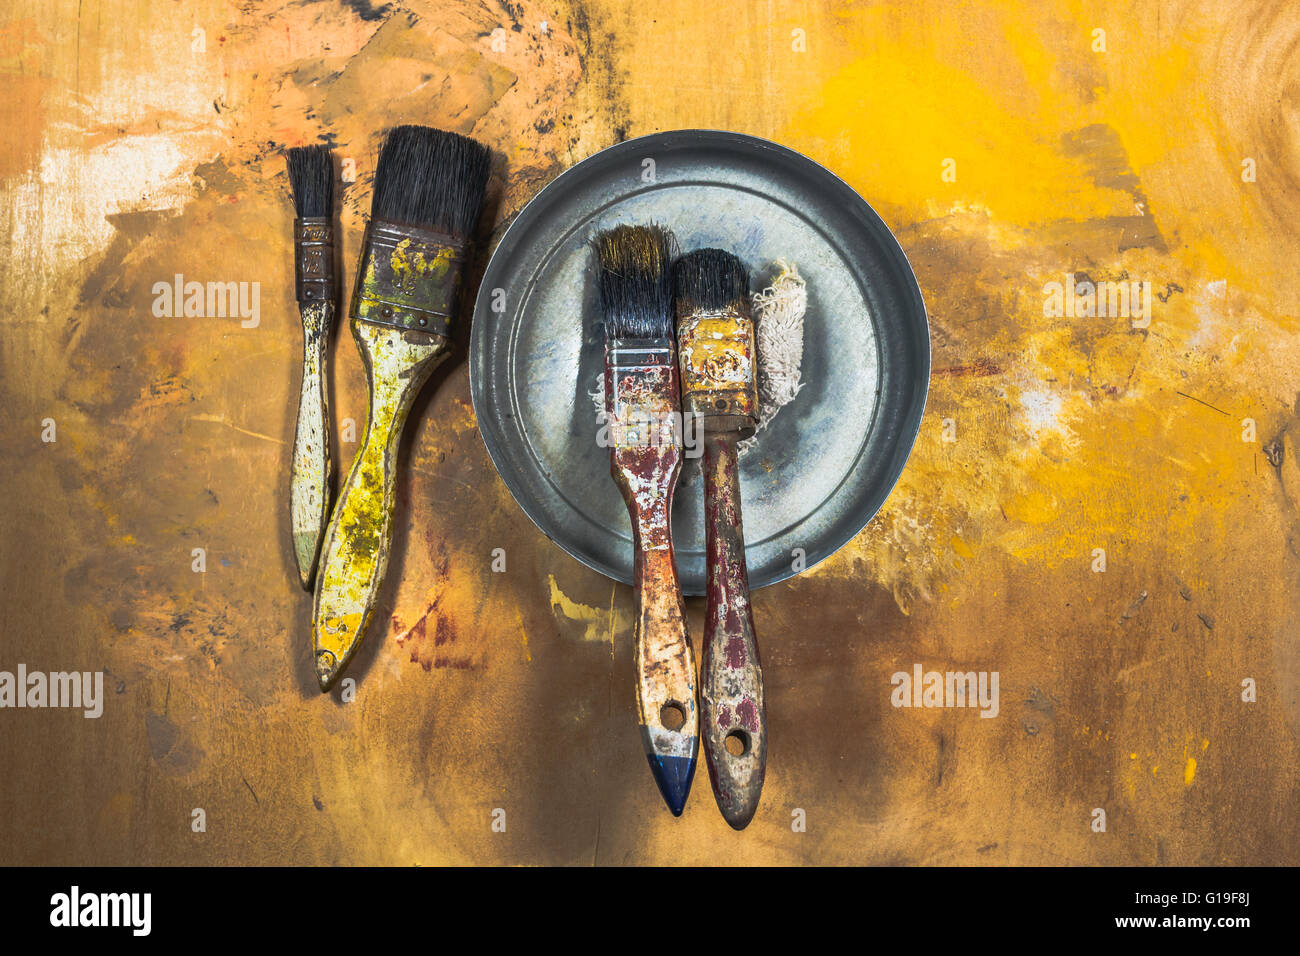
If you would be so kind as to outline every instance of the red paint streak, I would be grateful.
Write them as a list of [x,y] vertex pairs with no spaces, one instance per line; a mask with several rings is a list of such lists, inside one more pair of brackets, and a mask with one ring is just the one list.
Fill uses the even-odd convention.
[[725,703],[719,705],[717,717],[717,723],[720,728],[728,728],[731,724],[731,715],[728,707]]
[[408,628],[396,614],[391,617],[391,633],[396,642],[408,652],[410,662],[420,665],[426,672],[436,668],[448,668],[460,670],[478,669],[484,662],[476,657],[447,655],[445,651],[452,644],[460,642],[461,635],[457,623],[458,619],[453,610],[441,608],[442,600],[448,592],[450,557],[445,541],[431,541],[430,546],[434,577],[431,599],[418,619]]
[[[402,633],[398,633],[395,638],[397,642],[402,643],[409,639],[414,638],[417,643],[425,637],[429,611],[427,611],[413,626]],[[395,615],[392,620],[394,630],[399,629],[400,625],[399,620]]]
[[758,732],[758,719],[756,707],[752,699],[746,696],[737,706],[737,714],[738,722],[744,727],[752,732]]
[[743,669],[746,665],[746,653],[744,636],[734,635],[728,637],[726,648],[726,666],[731,669]]
[[444,617],[439,617],[437,630],[435,634],[434,645],[439,646],[456,641],[457,636],[457,632],[451,619]]

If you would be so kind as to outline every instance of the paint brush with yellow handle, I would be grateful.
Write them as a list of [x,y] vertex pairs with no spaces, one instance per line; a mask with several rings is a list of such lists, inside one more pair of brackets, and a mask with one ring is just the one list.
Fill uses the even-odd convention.
[[386,571],[392,539],[397,459],[403,426],[417,393],[451,348],[450,328],[468,244],[482,209],[491,163],[489,150],[470,138],[423,126],[401,126],[389,131],[380,153],[375,176],[371,218],[365,233],[351,306],[351,327],[365,366],[369,385],[369,413],[364,437],[335,507],[326,536],[314,604],[313,629],[315,667],[321,690],[327,692],[349,661],[368,628]]
[[683,599],[675,563],[671,529],[672,500],[682,463],[680,401],[673,335],[671,272],[672,236],[664,229],[652,226],[620,226],[599,234],[594,241],[598,269],[597,290],[605,337],[604,395],[611,473],[630,511],[634,547],[635,631],[639,725],[652,773],[672,813],[680,816],[691,787],[698,751],[695,665],[686,627]]
[[758,412],[755,329],[750,309],[747,270],[737,257],[720,249],[702,249],[685,255],[675,263],[673,272],[683,415],[698,415],[703,426],[706,545],[706,622],[700,683],[702,735],[706,759],[719,810],[733,829],[744,829],[756,811],[764,781],[767,743],[763,682],[751,609],[744,544],[737,444],[755,434]]
[[296,216],[293,227],[295,254],[295,288],[303,330],[303,365],[291,471],[291,524],[294,552],[302,587],[310,589],[317,557],[329,514],[328,487],[331,469],[328,441],[328,407],[325,372],[329,338],[333,323],[338,295],[335,261],[333,205],[333,153],[325,146],[306,146],[288,149],[286,159]]

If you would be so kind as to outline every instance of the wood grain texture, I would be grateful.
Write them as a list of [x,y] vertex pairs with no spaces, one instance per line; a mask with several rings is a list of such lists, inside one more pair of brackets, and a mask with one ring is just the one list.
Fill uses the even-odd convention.
[[[107,670],[104,714],[0,710],[0,861],[23,863],[1300,863],[1300,470],[1297,466],[1300,150],[1296,129],[1300,11],[1284,2],[811,3],[739,2],[724,17],[699,3],[267,3],[15,0],[0,23],[4,137],[0,144],[0,489],[11,506],[0,558],[7,593],[0,633],[0,669]],[[752,595],[761,632],[770,747],[762,807],[741,835],[698,797],[674,821],[647,782],[635,727],[632,592],[580,567],[537,532],[498,481],[475,429],[463,360],[454,355],[415,406],[397,486],[401,509],[375,631],[350,665],[356,699],[320,696],[310,661],[310,599],[296,587],[287,500],[299,347],[282,148],[327,137],[357,173],[342,189],[342,262],[355,263],[379,133],[398,121],[444,126],[488,142],[510,177],[489,198],[495,232],[554,174],[620,138],[676,127],[724,127],[775,139],[825,164],[865,196],[900,236],[931,310],[935,375],[918,445],[887,507],[847,548],[811,572]],[[1000,713],[891,706],[892,674],[924,669],[1000,672]],[[1045,287],[1067,276],[1152,283],[1150,326],[1115,317],[1044,315]],[[156,282],[260,282],[260,320],[154,314]],[[351,344],[335,342],[331,402],[339,460],[352,458],[366,411],[365,373]],[[703,602],[688,603],[689,630],[703,633]]]

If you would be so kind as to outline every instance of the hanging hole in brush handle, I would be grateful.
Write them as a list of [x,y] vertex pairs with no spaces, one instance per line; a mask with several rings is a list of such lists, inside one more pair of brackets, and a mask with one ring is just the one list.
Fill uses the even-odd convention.
[[748,753],[750,749],[750,739],[744,731],[736,730],[726,736],[725,741],[725,745],[728,752],[734,757],[741,757]]
[[685,713],[682,707],[675,702],[669,702],[661,707],[660,716],[661,724],[670,731],[680,731],[685,722]]
[[703,745],[719,811],[733,828],[742,829],[750,822],[758,806],[765,776],[767,737],[763,680],[750,602],[744,546],[736,434],[711,434],[706,431],[704,455],[707,573],[706,624],[700,686]]

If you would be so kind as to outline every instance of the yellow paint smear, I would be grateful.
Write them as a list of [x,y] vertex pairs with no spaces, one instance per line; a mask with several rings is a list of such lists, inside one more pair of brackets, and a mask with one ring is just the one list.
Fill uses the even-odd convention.
[[[834,142],[835,169],[866,195],[884,197],[921,215],[939,216],[958,209],[980,209],[1001,222],[1025,225],[1063,219],[1083,221],[1132,211],[1132,197],[1119,190],[1097,187],[1083,160],[1059,151],[1060,134],[1081,124],[1077,115],[1069,118],[1035,115],[1013,97],[988,85],[982,77],[946,62],[912,38],[882,39],[867,53],[832,76],[822,89],[820,105],[794,124],[792,139]],[[1029,83],[1047,83],[1053,70],[1041,62],[1023,78]],[[1037,91],[1046,99],[1051,90]]]
[[551,607],[557,616],[582,625],[581,640],[613,643],[615,633],[632,625],[631,614],[612,606],[608,609],[590,606],[570,599],[560,588],[553,574],[549,574],[548,579]]

